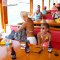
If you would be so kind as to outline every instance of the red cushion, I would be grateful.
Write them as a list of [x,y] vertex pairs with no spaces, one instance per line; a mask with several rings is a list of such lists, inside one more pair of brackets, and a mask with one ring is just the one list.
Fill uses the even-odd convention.
[[46,15],[43,15],[43,19],[46,19]]
[[35,36],[37,34],[38,34],[39,31],[40,33],[40,28],[35,28],[34,31]]
[[[56,42],[60,42],[60,31],[51,30],[53,31],[51,31],[52,37],[52,41]],[[35,36],[36,35],[36,33],[37,35],[40,30],[40,28],[35,28],[34,31]]]
[[51,10],[47,10],[47,13],[50,14],[51,14]]
[[51,19],[52,20],[53,19],[51,14],[47,14],[46,17],[46,19]]
[[43,16],[43,19],[53,20],[53,18],[51,14],[47,14]]
[[54,13],[58,10],[51,10],[51,13]]
[[52,41],[56,42],[60,42],[60,31],[51,31],[52,33]]
[[[52,47],[56,49],[60,49],[60,31],[51,30],[52,38]],[[34,31],[35,36],[40,30],[39,28],[35,28]]]
[[11,30],[14,30],[16,32],[18,27],[16,26],[10,26]]
[[56,42],[52,41],[52,47],[56,49],[60,49],[60,42]]
[[[60,49],[60,31],[55,31],[53,30],[51,31],[52,35],[52,44],[53,48],[55,48]],[[35,28],[34,30],[34,34],[37,35],[40,30],[40,28]],[[18,26],[11,26],[11,30],[14,30],[16,33],[17,27]]]
[[56,49],[60,49],[60,31],[51,31],[52,35],[52,47]]

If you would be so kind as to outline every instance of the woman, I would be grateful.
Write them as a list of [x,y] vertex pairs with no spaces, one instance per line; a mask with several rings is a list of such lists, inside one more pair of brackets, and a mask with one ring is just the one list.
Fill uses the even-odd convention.
[[36,21],[42,18],[42,13],[38,11],[40,10],[35,10],[37,11],[35,12],[33,18],[34,16],[35,21]]
[[34,14],[33,15],[34,20],[36,21],[41,19],[42,17],[42,12],[40,12],[40,5],[37,5],[37,8]]
[[53,5],[51,9],[52,10],[57,10],[56,4],[54,2]]
[[20,12],[22,19],[26,22],[23,23],[21,27],[19,27],[18,31],[20,31],[25,28],[26,29],[27,39],[30,43],[31,44],[36,44],[36,39],[34,35],[34,25],[33,21],[29,18],[28,17],[28,13],[25,11],[21,11],[21,14]]
[[45,5],[44,7],[44,11],[43,9],[42,14],[47,14],[46,7]]
[[60,3],[58,3],[57,6],[57,12],[54,13],[52,17],[54,18],[52,19],[55,19],[60,18]]

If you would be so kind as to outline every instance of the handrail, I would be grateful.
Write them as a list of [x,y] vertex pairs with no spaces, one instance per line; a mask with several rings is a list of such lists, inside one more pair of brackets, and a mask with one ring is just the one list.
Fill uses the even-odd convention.
[[[50,30],[60,31],[60,28],[50,27]],[[40,30],[40,26],[34,26],[34,28],[39,28]]]
[[[60,26],[60,23],[57,23],[53,20],[46,20],[47,23],[51,26]],[[34,24],[38,25],[41,24],[41,20],[39,21],[34,21]]]

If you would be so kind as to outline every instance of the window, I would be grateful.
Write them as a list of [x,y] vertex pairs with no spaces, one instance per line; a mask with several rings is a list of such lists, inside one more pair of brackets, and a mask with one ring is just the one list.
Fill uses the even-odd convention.
[[8,24],[15,24],[19,23],[23,21],[20,16],[20,12],[23,11],[24,11],[30,12],[30,0],[7,0],[7,6],[8,18]]
[[55,0],[50,0],[50,10],[52,8],[54,1]]
[[41,9],[42,12],[42,0],[33,0],[33,11],[34,13],[37,7],[37,5],[40,5]]
[[[60,2],[60,0],[50,0],[50,10],[52,7],[54,2],[55,3],[57,4],[58,2],[59,4]],[[57,3],[56,3],[56,2],[57,2]]]
[[60,0],[57,0],[57,3],[60,3]]
[[48,11],[49,9],[49,0],[44,0],[44,6],[48,7],[47,8]]

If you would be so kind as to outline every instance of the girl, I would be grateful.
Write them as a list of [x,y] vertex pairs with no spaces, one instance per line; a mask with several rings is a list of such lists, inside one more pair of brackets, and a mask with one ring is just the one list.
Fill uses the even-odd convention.
[[49,25],[46,23],[42,23],[41,26],[41,31],[37,34],[38,42],[38,46],[39,44],[42,48],[44,46],[45,47],[49,46],[48,45],[51,41],[51,34],[49,30]]

